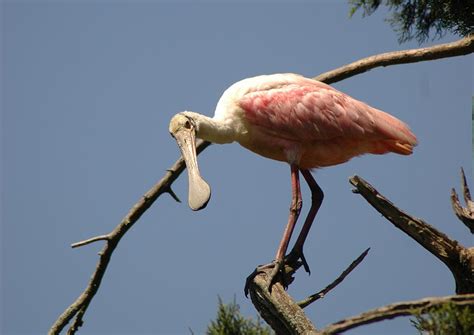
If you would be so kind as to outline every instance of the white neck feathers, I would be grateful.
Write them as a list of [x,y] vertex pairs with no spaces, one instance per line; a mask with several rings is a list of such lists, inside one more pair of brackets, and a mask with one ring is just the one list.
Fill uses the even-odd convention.
[[197,137],[213,143],[221,144],[230,143],[236,140],[235,132],[233,127],[225,120],[217,119],[208,117],[204,115],[193,112],[183,112],[184,115],[193,120],[196,128],[196,135]]

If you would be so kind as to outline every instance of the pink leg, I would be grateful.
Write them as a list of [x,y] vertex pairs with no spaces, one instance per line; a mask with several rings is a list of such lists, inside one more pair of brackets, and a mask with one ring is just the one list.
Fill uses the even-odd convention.
[[302,206],[301,193],[299,178],[299,168],[295,165],[291,165],[291,177],[292,195],[292,199],[290,207],[290,211],[287,225],[285,229],[276,254],[275,260],[278,262],[283,260],[286,254],[291,237],[297,220]]
[[244,291],[246,297],[248,294],[250,283],[256,275],[266,269],[272,268],[272,271],[269,275],[268,284],[270,290],[278,274],[282,269],[284,265],[285,257],[292,234],[302,206],[301,193],[299,178],[299,168],[295,165],[291,165],[291,175],[292,197],[288,222],[276,253],[275,260],[269,264],[258,266],[254,271],[254,272],[247,277],[246,283]]
[[317,213],[322,203],[324,196],[323,192],[313,177],[309,170],[301,170],[302,173],[311,191],[312,195],[312,201],[310,210],[301,231],[293,248],[287,259],[296,260],[301,257],[306,272],[310,273],[310,270],[303,253],[303,247],[308,234]]

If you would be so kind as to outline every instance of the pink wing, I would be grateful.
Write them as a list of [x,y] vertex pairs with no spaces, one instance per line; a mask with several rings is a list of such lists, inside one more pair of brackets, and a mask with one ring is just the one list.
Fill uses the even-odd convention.
[[[289,80],[282,82],[277,82],[271,87],[267,86],[264,90],[260,89],[251,90],[240,98],[239,103],[245,112],[246,119],[252,124],[263,128],[277,137],[295,141],[322,141],[340,138],[352,139],[358,141],[378,142],[378,149],[374,148],[373,153],[392,151],[402,154],[410,154],[417,142],[415,136],[403,122],[384,112],[371,107],[323,83],[302,77],[291,76]],[[379,147],[383,143],[385,147]]]

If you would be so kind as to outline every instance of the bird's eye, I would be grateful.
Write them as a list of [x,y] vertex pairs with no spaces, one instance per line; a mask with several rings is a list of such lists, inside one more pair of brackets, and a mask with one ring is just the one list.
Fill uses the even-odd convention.
[[186,121],[184,125],[185,128],[187,129],[191,129],[191,125],[190,121]]

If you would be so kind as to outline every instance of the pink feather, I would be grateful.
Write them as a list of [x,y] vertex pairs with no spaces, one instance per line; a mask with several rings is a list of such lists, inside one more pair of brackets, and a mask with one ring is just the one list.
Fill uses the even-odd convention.
[[271,76],[273,81],[261,81],[247,87],[243,94],[235,100],[244,111],[245,119],[249,126],[250,138],[240,143],[249,149],[266,157],[284,161],[295,161],[302,168],[311,168],[338,164],[365,153],[380,154],[391,152],[407,155],[412,153],[412,149],[417,143],[416,137],[405,123],[382,111],[369,106],[323,83],[292,74]]

